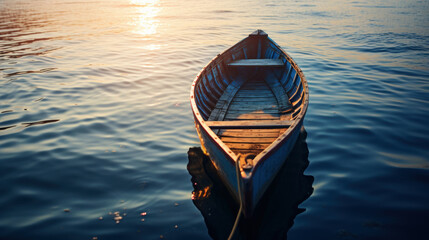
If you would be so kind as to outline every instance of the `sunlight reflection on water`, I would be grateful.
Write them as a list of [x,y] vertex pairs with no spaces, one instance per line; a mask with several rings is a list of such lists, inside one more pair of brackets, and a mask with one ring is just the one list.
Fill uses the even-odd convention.
[[[307,210],[296,217],[288,235],[288,239],[329,239],[354,236],[364,239],[390,238],[395,239],[418,238],[424,231],[429,210],[427,204],[428,163],[429,63],[428,1],[377,0],[373,1],[283,1],[139,0],[2,0],[0,6],[0,183],[0,210],[4,217],[0,219],[0,239],[90,239],[96,235],[101,239],[147,238],[208,239],[209,235],[203,218],[190,199],[193,188],[187,168],[189,147],[199,146],[189,105],[189,88],[194,77],[212,58],[256,29],[263,29],[294,58],[308,79],[310,94],[310,103],[305,122],[310,164],[304,173],[314,176],[314,194],[299,206]],[[128,214],[117,225],[109,212],[124,212]],[[148,212],[143,223],[141,212]]]
[[[133,19],[134,21],[130,24],[135,26],[135,30],[132,32],[139,34],[143,36],[155,34],[157,33],[157,29],[159,24],[159,20],[157,18],[161,9],[161,5],[158,0],[133,0],[129,1],[135,6],[137,16]],[[153,47],[149,47],[150,50],[153,50]],[[157,47],[156,45],[152,45],[153,46]]]

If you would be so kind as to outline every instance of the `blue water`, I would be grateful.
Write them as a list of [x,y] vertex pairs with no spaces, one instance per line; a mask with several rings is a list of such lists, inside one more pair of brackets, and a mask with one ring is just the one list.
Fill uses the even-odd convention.
[[[194,126],[189,101],[190,85],[200,69],[219,53],[260,27],[293,57],[303,71],[309,83],[310,103],[304,124],[307,135],[296,151],[309,153],[292,161],[304,167],[294,180],[307,179],[303,185],[310,196],[303,194],[290,211],[280,207],[276,219],[285,214],[284,221],[275,226],[261,223],[261,232],[274,228],[290,239],[422,239],[429,234],[429,126],[429,1],[336,1],[267,1],[245,0],[241,1],[105,0],[0,0],[0,239],[207,239],[219,237],[213,227],[226,222],[206,222],[199,201],[192,201],[195,179],[195,169],[189,171],[188,149],[200,145]],[[286,169],[284,194],[276,195],[282,188],[282,181],[271,194],[286,205],[302,189],[287,181],[290,169]],[[220,206],[226,201],[223,197],[218,200]]]

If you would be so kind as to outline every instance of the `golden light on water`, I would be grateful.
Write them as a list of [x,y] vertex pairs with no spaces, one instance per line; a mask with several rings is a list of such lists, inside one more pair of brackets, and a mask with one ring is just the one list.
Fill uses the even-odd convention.
[[159,0],[130,0],[130,3],[135,6],[136,11],[136,15],[131,24],[135,26],[134,33],[144,36],[156,34],[159,21],[157,18],[161,9],[160,5]]
[[209,197],[210,195],[210,186],[205,186],[207,187],[203,187],[205,188],[197,191],[193,191],[192,194],[191,199],[194,200],[201,200]]

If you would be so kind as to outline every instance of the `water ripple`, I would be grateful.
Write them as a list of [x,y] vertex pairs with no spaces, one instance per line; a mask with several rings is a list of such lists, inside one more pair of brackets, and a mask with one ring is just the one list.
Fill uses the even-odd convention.
[[[428,149],[429,77],[428,6],[425,1],[397,2],[390,1],[358,2],[337,1],[309,2],[209,1],[127,1],[86,1],[76,0],[54,1],[5,0],[0,9],[0,188],[0,210],[5,217],[0,219],[0,239],[160,239],[210,239],[204,219],[191,200],[193,186],[186,168],[188,161],[186,153],[190,147],[200,145],[189,106],[189,87],[196,74],[215,56],[256,29],[261,27],[294,58],[309,80],[310,102],[305,122],[310,163],[305,173],[314,176],[314,194],[298,207],[307,209],[296,217],[286,236],[290,239],[330,239],[334,238],[391,239],[419,239],[425,236],[428,195]],[[114,218],[119,215],[123,218],[117,224]]]

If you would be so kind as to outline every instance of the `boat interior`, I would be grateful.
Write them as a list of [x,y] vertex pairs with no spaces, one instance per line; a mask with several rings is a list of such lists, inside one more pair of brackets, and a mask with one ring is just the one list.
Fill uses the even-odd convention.
[[259,35],[250,36],[216,57],[202,72],[195,83],[194,93],[196,104],[205,122],[217,135],[236,155],[240,154],[248,161],[254,158],[276,140],[280,135],[286,131],[302,109],[304,94],[304,87],[299,73],[299,69],[290,58],[267,36]]

